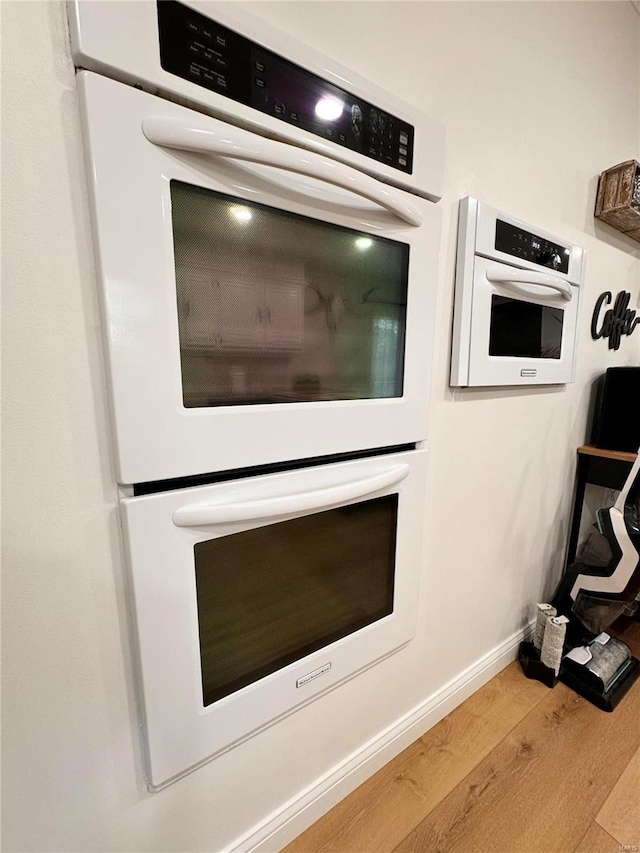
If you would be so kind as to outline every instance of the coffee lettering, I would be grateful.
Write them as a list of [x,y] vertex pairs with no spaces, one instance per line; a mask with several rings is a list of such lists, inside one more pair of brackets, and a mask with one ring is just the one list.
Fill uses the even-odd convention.
[[612,307],[605,311],[604,315],[601,319],[602,307],[610,304],[613,298],[611,292],[607,291],[600,295],[595,306],[591,324],[591,335],[594,340],[609,338],[609,349],[619,350],[622,335],[631,335],[640,322],[635,310],[629,309],[631,294],[625,291],[619,292]]

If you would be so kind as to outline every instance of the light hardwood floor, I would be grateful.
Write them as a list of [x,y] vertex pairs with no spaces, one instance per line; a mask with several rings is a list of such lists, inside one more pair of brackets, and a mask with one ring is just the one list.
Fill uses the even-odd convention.
[[[640,680],[611,714],[601,711],[560,683],[552,691],[535,681],[527,680],[514,662],[285,848],[285,853],[476,853],[616,853],[640,849]],[[640,653],[640,623],[631,623],[620,634],[637,657]]]

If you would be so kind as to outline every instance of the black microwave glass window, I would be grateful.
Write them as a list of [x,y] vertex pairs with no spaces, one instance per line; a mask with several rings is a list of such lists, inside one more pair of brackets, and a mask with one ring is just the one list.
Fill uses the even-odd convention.
[[492,295],[489,348],[489,356],[515,357],[539,359],[561,359],[561,351],[564,313],[562,309],[496,295]]
[[403,393],[409,258],[409,245],[239,199],[177,181],[170,182],[183,402],[186,408],[401,397]]
[[195,544],[194,549],[203,697],[206,706],[392,613],[393,607],[398,496],[395,494]]

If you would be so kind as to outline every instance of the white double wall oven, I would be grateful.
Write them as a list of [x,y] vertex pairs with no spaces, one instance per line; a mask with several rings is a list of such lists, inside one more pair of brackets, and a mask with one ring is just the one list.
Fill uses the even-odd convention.
[[[148,749],[150,787],[157,789],[402,646],[414,634],[421,558],[426,426],[440,233],[437,199],[442,172],[442,128],[376,87],[234,11],[208,4],[76,4],[69,6],[91,190],[124,536],[132,577],[132,599]],[[116,50],[124,26],[141,50]]]

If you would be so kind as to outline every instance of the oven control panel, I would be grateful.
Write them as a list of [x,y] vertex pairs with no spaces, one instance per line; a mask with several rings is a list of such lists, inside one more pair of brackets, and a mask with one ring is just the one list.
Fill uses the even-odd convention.
[[408,174],[413,171],[414,129],[412,125],[357,97],[175,0],[157,0],[161,67],[166,71],[264,113]]
[[495,249],[550,269],[568,274],[570,253],[569,248],[543,238],[503,220],[496,218],[496,225]]

